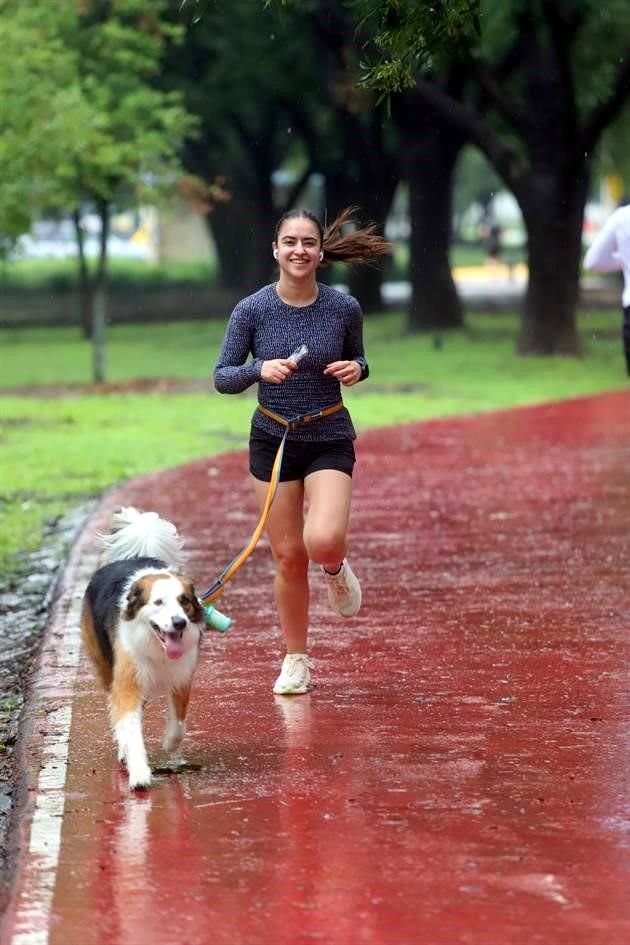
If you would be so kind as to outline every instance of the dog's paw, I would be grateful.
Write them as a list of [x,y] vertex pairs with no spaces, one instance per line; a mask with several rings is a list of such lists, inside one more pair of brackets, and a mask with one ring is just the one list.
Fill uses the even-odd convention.
[[151,781],[151,772],[149,766],[146,764],[138,764],[129,767],[129,788],[132,790],[141,790],[150,787]]
[[182,743],[185,732],[185,727],[181,722],[177,723],[169,722],[164,732],[162,743],[162,748],[168,753],[172,753],[176,751]]
[[180,735],[173,736],[169,734],[165,734],[162,743],[162,747],[164,751],[171,755],[177,752],[182,742],[182,736]]

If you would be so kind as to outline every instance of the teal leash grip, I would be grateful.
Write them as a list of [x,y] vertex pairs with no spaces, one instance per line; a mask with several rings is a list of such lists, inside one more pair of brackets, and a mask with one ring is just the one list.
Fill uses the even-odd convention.
[[206,623],[209,629],[212,629],[222,634],[226,633],[232,623],[232,619],[222,613],[212,604],[202,604],[205,616]]

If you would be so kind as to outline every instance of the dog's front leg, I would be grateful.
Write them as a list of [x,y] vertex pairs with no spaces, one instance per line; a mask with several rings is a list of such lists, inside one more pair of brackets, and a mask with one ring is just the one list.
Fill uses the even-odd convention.
[[129,779],[129,786],[132,790],[149,787],[152,779],[145,747],[142,728],[142,714],[144,695],[134,665],[121,645],[117,644],[115,665],[110,696],[110,709],[112,725],[119,752],[119,759],[126,762]]
[[151,774],[144,742],[142,728],[142,706],[135,710],[124,714],[114,724],[115,734],[122,752],[125,757],[129,780],[129,786],[132,790],[150,787],[151,779]]
[[184,686],[169,693],[169,704],[167,720],[163,740],[163,748],[170,753],[175,753],[180,746],[185,734],[186,717],[190,696],[190,686]]

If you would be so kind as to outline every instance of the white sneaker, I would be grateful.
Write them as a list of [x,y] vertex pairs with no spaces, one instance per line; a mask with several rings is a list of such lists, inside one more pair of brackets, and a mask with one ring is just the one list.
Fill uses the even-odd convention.
[[308,691],[310,683],[310,669],[314,667],[312,662],[306,654],[292,653],[285,656],[280,673],[273,687],[273,693],[281,695],[303,694]]
[[340,569],[336,574],[329,574],[322,566],[322,570],[327,587],[328,598],[331,606],[335,612],[344,617],[354,616],[360,609],[362,597],[361,586],[359,581],[351,569],[345,558]]

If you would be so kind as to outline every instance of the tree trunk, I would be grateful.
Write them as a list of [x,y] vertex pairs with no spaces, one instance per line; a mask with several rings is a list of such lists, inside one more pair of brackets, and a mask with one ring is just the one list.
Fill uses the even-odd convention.
[[79,292],[79,309],[81,332],[84,339],[90,339],[93,319],[93,306],[94,302],[92,288],[89,281],[89,275],[87,273],[80,275]]
[[[355,119],[354,126],[355,167],[360,171],[353,176],[346,168],[337,166],[326,175],[326,206],[328,221],[332,220],[344,208],[355,205],[359,209],[358,218],[361,223],[376,223],[379,231],[383,233],[385,223],[389,214],[400,177],[398,167],[379,142],[378,137],[369,127],[363,130],[363,145],[362,149]],[[383,266],[356,266],[347,268],[346,278],[350,294],[358,299],[364,313],[377,312],[384,309],[381,290],[383,279]],[[345,153],[350,154],[350,142]],[[340,122],[343,116],[338,115]]]
[[408,331],[412,333],[449,330],[463,327],[464,321],[463,310],[451,272],[449,253],[452,236],[452,199],[455,165],[464,142],[463,136],[448,125],[436,114],[428,113],[420,101],[398,113],[398,123],[402,134],[403,166],[409,189],[409,212],[411,229],[409,274],[411,285],[411,301],[408,314]]
[[358,267],[349,269],[348,276],[348,292],[359,301],[363,312],[367,314],[382,311],[384,306],[382,295],[383,272],[380,268],[372,267]]
[[99,258],[93,286],[92,356],[93,370],[93,379],[95,383],[103,383],[106,378],[106,323],[107,301],[106,295],[107,253],[107,244],[109,232],[109,204],[105,201],[98,201],[98,209],[101,225]]
[[[376,223],[379,233],[383,233],[386,220],[389,214],[399,178],[399,173],[385,152],[374,147],[371,151],[371,160],[363,164],[360,175],[352,182],[354,186],[346,191],[345,202],[337,197],[334,201],[335,213],[349,205],[356,205],[360,210],[359,218],[361,223]],[[379,265],[371,266],[351,266],[347,271],[347,279],[350,294],[357,298],[365,314],[382,311],[383,307],[382,291],[383,267]],[[335,189],[339,188],[341,182],[337,180]]]
[[566,164],[562,164],[555,175],[547,167],[547,174],[539,173],[529,175],[526,184],[522,187],[519,201],[527,229],[529,277],[517,346],[518,353],[528,355],[580,355],[581,348],[575,317],[579,293],[579,280],[582,250],[582,224],[587,188],[588,174],[585,165],[577,169],[573,163],[565,172]]
[[257,189],[246,187],[242,181],[230,181],[231,199],[229,203],[218,206],[207,220],[216,244],[219,261],[219,274],[221,287],[242,295],[252,292],[273,278],[274,267],[271,246],[275,220],[270,191],[268,199],[262,199]]
[[78,250],[79,282],[79,318],[82,336],[88,340],[91,336],[93,317],[93,299],[92,288],[90,284],[88,266],[85,254],[83,233],[80,223],[80,210],[76,207],[72,214]]
[[102,384],[106,378],[106,299],[104,286],[96,285],[94,290],[92,319],[92,352],[93,382]]

